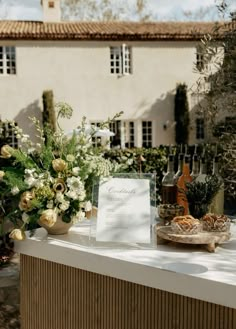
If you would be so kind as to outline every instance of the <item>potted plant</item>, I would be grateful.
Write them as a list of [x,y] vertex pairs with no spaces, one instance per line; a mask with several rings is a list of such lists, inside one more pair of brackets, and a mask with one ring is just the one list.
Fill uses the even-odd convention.
[[193,182],[186,183],[186,191],[182,191],[187,199],[189,207],[189,211],[192,216],[199,219],[205,215],[208,211],[211,203],[214,197],[219,189],[221,185],[221,183],[215,175],[211,175],[213,176],[207,176],[205,181],[204,182],[200,182],[196,180],[192,181]]

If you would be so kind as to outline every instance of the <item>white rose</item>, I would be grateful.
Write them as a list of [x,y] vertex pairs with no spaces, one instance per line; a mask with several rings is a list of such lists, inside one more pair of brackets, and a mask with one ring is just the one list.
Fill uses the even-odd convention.
[[10,233],[9,237],[15,240],[16,240],[20,241],[25,239],[25,232],[19,229],[15,229]]
[[40,224],[40,222],[46,226],[51,227],[56,223],[57,219],[57,213],[52,209],[48,209],[43,211],[40,217],[39,222]]
[[59,159],[55,159],[52,161],[52,165],[53,169],[57,172],[60,172],[66,170],[67,168],[67,164],[63,159],[57,158]]
[[11,152],[12,154],[13,149],[12,147],[8,145],[4,145],[3,147],[2,145],[1,152],[1,156],[4,158],[10,158],[11,156]]

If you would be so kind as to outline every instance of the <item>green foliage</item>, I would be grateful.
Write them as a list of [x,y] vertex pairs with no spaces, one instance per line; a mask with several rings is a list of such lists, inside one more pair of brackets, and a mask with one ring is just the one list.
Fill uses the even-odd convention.
[[[230,208],[234,206],[234,213],[236,210],[236,173],[235,169],[236,165],[236,136],[235,131],[236,109],[236,96],[235,92],[236,88],[236,28],[235,21],[231,22],[227,19],[224,23],[218,24],[213,28],[212,33],[204,37],[201,45],[203,50],[206,55],[206,59],[210,67],[214,67],[213,74],[211,70],[202,72],[199,84],[199,94],[202,94],[202,87],[207,82],[211,89],[205,91],[205,98],[201,108],[201,113],[207,126],[208,135],[207,137],[209,142],[217,143],[221,149],[221,174],[224,179],[225,187],[226,209],[229,202]],[[224,18],[227,13],[227,1],[221,1],[217,8]],[[226,118],[230,119],[228,122]]]
[[[105,153],[105,157],[111,160],[116,162],[120,165],[119,172],[124,173],[128,173],[126,172],[133,173],[137,172],[148,173],[156,173],[156,200],[158,204],[160,202],[161,188],[161,183],[163,176],[164,171],[167,163],[167,152],[165,148],[162,147],[158,148],[150,148],[152,149],[145,148],[123,149],[113,149],[109,150]],[[140,159],[140,155],[144,159]]]
[[186,194],[187,199],[189,203],[196,203],[211,204],[212,201],[214,197],[219,189],[221,185],[221,183],[216,176],[207,176],[205,182],[194,181],[189,183],[186,183],[187,190],[183,192]]
[[49,127],[52,131],[56,131],[56,118],[54,106],[53,95],[53,91],[51,90],[47,90],[43,92],[43,97],[42,95],[43,101],[43,108],[42,119],[43,125],[44,127],[49,126]]
[[187,97],[187,88],[186,84],[178,84],[176,89],[175,102],[174,115],[176,124],[175,129],[175,138],[176,144],[188,144],[189,128],[189,107]]

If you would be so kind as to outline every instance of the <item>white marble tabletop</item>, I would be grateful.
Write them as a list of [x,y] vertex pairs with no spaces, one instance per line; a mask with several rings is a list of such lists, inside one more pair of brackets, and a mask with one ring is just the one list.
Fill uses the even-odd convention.
[[67,235],[53,236],[49,236],[43,228],[37,229],[34,236],[16,244],[16,251],[23,254],[28,255],[93,272],[108,276],[167,291],[229,307],[236,308],[236,224],[232,224],[231,229],[232,235],[231,240],[217,247],[215,253],[210,253],[203,249],[197,246],[174,245],[170,244],[164,245],[156,245],[155,240],[150,246],[142,245],[125,245],[110,243],[98,243],[92,235],[90,226],[84,225],[75,225]]

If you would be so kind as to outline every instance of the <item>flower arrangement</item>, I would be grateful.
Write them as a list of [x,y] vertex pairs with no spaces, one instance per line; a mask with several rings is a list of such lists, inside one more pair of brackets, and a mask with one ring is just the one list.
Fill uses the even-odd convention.
[[[104,158],[101,148],[98,149],[92,146],[92,138],[96,132],[96,128],[92,127],[88,133],[85,117],[83,118],[82,123],[70,137],[66,136],[58,123],[60,118],[70,118],[72,114],[72,109],[68,104],[60,103],[57,107],[58,112],[57,116],[58,130],[54,133],[47,127],[41,127],[39,122],[36,118],[31,118],[35,126],[37,133],[38,142],[35,143],[30,140],[29,136],[24,134],[23,131],[12,122],[11,125],[15,132],[20,143],[20,147],[15,149],[6,144],[0,148],[2,167],[0,173],[0,215],[13,223],[14,227],[10,234],[10,237],[17,240],[23,240],[25,237],[25,230],[31,230],[37,227],[38,223],[50,228],[56,223],[58,215],[61,216],[63,221],[67,223],[73,223],[85,217],[85,212],[91,210],[91,203],[92,185],[95,178],[108,176],[113,172],[117,170],[117,165]],[[118,113],[114,118],[102,123],[101,127],[107,127],[108,123],[122,114]]]

